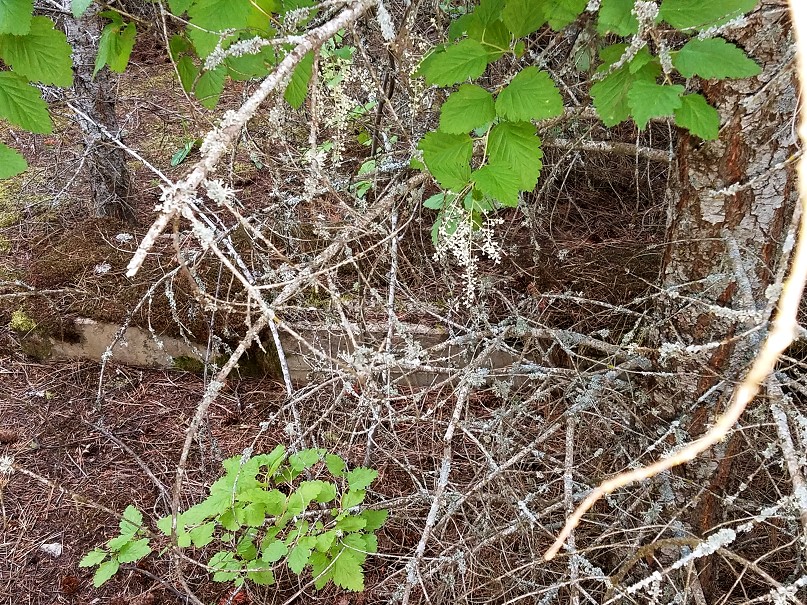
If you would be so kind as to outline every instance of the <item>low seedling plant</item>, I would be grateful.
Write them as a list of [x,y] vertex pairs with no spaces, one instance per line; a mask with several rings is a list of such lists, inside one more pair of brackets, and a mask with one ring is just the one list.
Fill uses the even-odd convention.
[[[315,587],[321,590],[329,581],[349,591],[363,591],[363,564],[368,554],[377,552],[376,532],[387,519],[388,510],[360,509],[368,488],[378,475],[377,470],[361,467],[349,471],[343,458],[320,449],[303,450],[287,456],[284,446],[278,445],[271,453],[252,456],[248,450],[244,455],[228,458],[223,463],[225,474],[212,484],[206,499],[178,515],[173,532],[171,515],[159,519],[156,525],[161,534],[174,537],[179,548],[200,548],[215,544],[216,550],[206,563],[216,582],[231,582],[238,588],[248,581],[261,585],[274,585],[276,566],[284,564],[298,576],[310,567]],[[128,506],[120,522],[120,534],[87,554],[79,563],[79,567],[95,567],[94,586],[99,587],[116,574],[121,564],[138,562],[152,553],[152,534],[145,527],[142,514],[133,506]],[[322,462],[332,480],[313,479],[299,480],[303,475],[313,476]]]

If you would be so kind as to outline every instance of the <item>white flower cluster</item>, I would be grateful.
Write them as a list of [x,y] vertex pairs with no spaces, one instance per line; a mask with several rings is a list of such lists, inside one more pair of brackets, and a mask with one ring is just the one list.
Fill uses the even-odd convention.
[[[495,227],[503,223],[503,219],[495,217],[486,217],[485,221],[481,227],[475,230],[470,215],[459,210],[445,209],[439,229],[438,243],[433,258],[438,261],[454,261],[464,269],[465,277],[465,304],[471,307],[476,299],[476,295],[480,288],[480,283],[478,279],[478,261],[477,254],[483,254],[498,264],[501,260],[501,244],[495,240]],[[449,233],[448,225],[456,226],[453,232]]]

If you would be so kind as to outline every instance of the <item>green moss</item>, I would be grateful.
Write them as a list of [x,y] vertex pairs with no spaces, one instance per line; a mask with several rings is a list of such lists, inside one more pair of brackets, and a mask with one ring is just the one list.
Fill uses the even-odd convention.
[[9,327],[13,331],[25,333],[33,331],[37,326],[36,322],[21,309],[13,311]]
[[172,365],[173,369],[174,369],[196,373],[203,373],[205,367],[203,362],[195,357],[189,356],[178,356],[173,358]]
[[[11,243],[9,239],[2,235],[0,235],[0,253],[5,253],[11,250]],[[2,271],[0,271],[0,276],[2,275]]]
[[14,210],[10,211],[6,210],[0,210],[0,228],[8,227],[16,223],[20,220],[21,216],[20,212]]

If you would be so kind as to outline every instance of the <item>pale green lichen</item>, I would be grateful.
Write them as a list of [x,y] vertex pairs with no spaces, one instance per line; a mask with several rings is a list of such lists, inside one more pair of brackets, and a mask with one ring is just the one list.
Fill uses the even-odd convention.
[[22,310],[18,309],[12,313],[11,320],[8,327],[13,331],[25,333],[33,331],[37,326],[36,322]]

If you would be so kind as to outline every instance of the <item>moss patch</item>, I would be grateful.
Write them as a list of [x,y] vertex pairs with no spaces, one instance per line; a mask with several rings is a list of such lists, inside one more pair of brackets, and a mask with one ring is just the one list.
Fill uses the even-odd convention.
[[22,333],[32,332],[37,326],[36,322],[26,313],[21,308],[12,313],[11,321],[9,323],[9,328],[14,331]]

